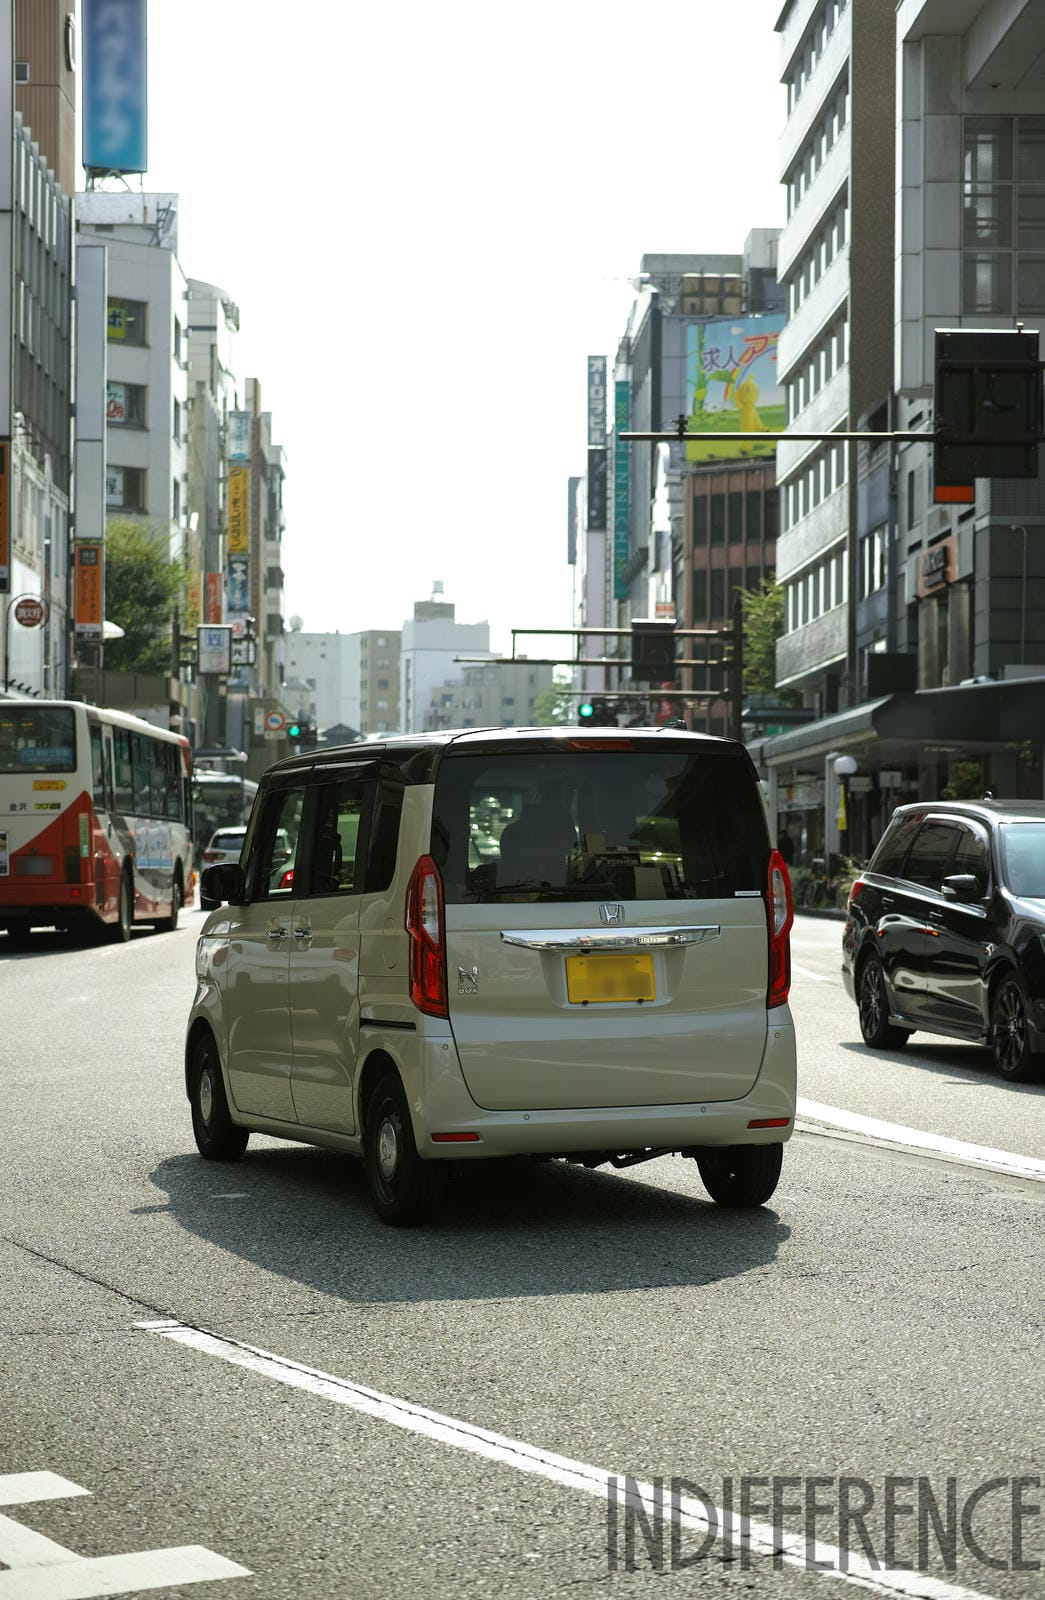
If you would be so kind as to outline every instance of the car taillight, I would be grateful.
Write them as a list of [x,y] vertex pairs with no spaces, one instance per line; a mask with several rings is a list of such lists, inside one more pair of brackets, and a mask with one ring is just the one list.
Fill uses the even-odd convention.
[[205,849],[203,853],[203,860],[206,862],[214,862],[224,859],[224,851],[213,849]]
[[280,881],[279,888],[283,889],[292,887],[294,880],[294,869],[292,868],[285,871],[282,876]]
[[438,869],[432,857],[426,855],[419,859],[413,871],[407,891],[405,924],[409,939],[410,998],[413,1004],[426,1015],[448,1017],[443,889]]
[[769,973],[767,993],[767,1006],[772,1007],[783,1005],[788,1000],[791,971],[789,934],[793,923],[793,905],[790,881],[785,862],[779,852],[774,850],[770,853],[765,894],[769,937]]
[[852,906],[865,886],[864,880],[858,878],[852,883],[847,900],[847,910]]

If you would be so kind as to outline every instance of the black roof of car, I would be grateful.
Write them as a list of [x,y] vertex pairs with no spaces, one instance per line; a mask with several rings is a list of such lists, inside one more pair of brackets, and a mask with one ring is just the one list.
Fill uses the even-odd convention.
[[566,725],[515,727],[493,726],[484,728],[439,730],[422,733],[391,735],[378,740],[359,741],[348,745],[318,746],[287,757],[267,769],[267,773],[307,769],[323,764],[439,753],[451,746],[467,748],[509,744],[547,746],[549,742],[578,741],[605,744],[609,742],[663,744],[677,741],[689,744],[728,745],[735,742],[709,735],[670,728],[588,728]]

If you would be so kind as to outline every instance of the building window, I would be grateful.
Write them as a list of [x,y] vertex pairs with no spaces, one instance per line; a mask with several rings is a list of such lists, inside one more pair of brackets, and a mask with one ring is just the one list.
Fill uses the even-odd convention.
[[963,154],[963,246],[962,279],[963,310],[968,313],[1013,315],[1041,312],[1045,305],[1045,117],[970,116],[965,119]]
[[107,321],[107,338],[109,342],[118,342],[128,345],[144,345],[146,341],[146,307],[143,302],[110,296],[108,300]]
[[708,575],[706,570],[700,569],[693,571],[693,619],[696,624],[707,620],[708,588]]
[[728,496],[729,531],[729,543],[735,543],[743,542],[743,495],[739,492],[730,492]]
[[106,507],[110,510],[124,510],[141,511],[145,509],[145,472],[141,469],[109,465],[106,470]]
[[142,385],[111,381],[107,382],[107,396],[106,415],[108,424],[121,427],[144,427],[146,422],[145,409],[146,388]]
[[720,493],[711,495],[711,517],[710,521],[711,545],[722,545],[725,540],[725,496]]
[[710,613],[712,621],[720,621],[724,619],[726,610],[725,601],[725,568],[713,568],[711,572],[711,594]]
[[703,546],[707,544],[708,532],[708,504],[706,495],[700,494],[694,497],[693,506],[693,540],[694,546]]

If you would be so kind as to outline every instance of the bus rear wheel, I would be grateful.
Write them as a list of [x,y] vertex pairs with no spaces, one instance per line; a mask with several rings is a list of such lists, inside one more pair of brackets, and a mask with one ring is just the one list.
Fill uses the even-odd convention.
[[178,925],[179,914],[183,899],[183,884],[180,868],[175,871],[172,881],[169,917],[156,918],[154,926],[157,932],[174,932]]
[[131,880],[128,873],[124,872],[121,876],[118,900],[118,912],[116,922],[105,925],[105,934],[109,941],[114,943],[129,942],[133,918],[133,909]]

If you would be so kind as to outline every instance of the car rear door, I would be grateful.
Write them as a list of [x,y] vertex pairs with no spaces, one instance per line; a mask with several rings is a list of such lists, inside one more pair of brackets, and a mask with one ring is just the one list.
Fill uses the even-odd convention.
[[929,998],[929,977],[935,966],[942,930],[939,919],[945,905],[940,887],[949,867],[959,835],[954,819],[928,815],[921,823],[908,852],[901,879],[896,880],[890,893],[889,922],[880,928],[878,948],[897,1009],[906,1017],[928,1023],[933,1007]]
[[225,984],[228,1074],[234,1103],[241,1111],[286,1122],[296,1121],[291,1088],[292,1054],[289,983],[289,966],[296,895],[295,880],[302,842],[306,788],[303,774],[282,776],[267,792],[246,864],[249,903],[230,907]]
[[345,1133],[355,1132],[354,1089],[359,1039],[358,996],[359,979],[360,913],[364,887],[364,853],[367,825],[377,780],[377,763],[327,770],[317,777],[314,809],[311,814],[307,896],[299,897],[293,908],[289,959],[290,1009],[293,1056],[292,1090],[297,1119],[308,1127]]
[[[543,747],[493,748],[489,755],[447,751],[436,777],[432,853],[442,843],[449,1015],[465,1080],[476,1103],[488,1109],[612,1107],[732,1100],[750,1091],[761,1066],[767,1031],[768,929],[764,891],[769,855],[768,831],[754,772],[744,751],[724,742],[636,735],[632,740],[551,740]],[[497,840],[497,849],[475,850],[475,839]]]

